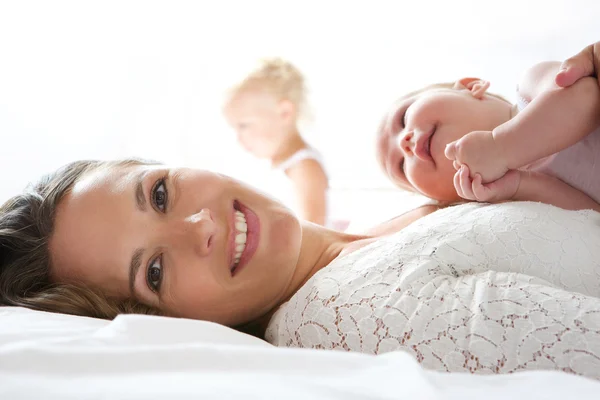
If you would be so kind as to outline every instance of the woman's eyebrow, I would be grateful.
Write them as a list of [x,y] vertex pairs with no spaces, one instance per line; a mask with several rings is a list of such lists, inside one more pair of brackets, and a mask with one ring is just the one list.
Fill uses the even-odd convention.
[[129,288],[131,297],[135,299],[137,298],[135,294],[135,278],[141,265],[142,261],[142,257],[144,252],[144,248],[139,248],[134,251],[132,256],[129,268]]
[[135,198],[137,207],[140,211],[145,212],[146,210],[146,200],[143,188],[143,181],[147,171],[140,171],[135,177],[134,182],[135,180]]

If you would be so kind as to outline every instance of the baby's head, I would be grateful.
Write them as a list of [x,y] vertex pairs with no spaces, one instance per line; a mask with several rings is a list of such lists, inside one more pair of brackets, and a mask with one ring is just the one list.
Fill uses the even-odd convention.
[[473,131],[490,131],[510,119],[512,104],[498,95],[487,93],[489,82],[476,78],[464,78],[456,82],[431,85],[403,96],[387,112],[378,130],[377,139],[377,158],[385,173],[397,186],[443,202],[452,202],[460,199],[454,188],[453,179],[455,172],[452,161],[446,158],[444,153],[446,145]]
[[229,124],[235,129],[239,141],[243,147],[257,157],[272,159],[291,134],[297,134],[296,124],[305,104],[305,91],[304,78],[298,69],[287,61],[277,58],[264,60],[242,80],[230,88],[224,109],[225,116]]

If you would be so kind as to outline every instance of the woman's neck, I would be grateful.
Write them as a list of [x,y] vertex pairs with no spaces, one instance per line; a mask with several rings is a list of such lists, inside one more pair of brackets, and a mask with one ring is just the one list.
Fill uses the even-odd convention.
[[293,276],[276,305],[266,314],[254,321],[239,329],[245,332],[262,338],[272,316],[279,306],[288,301],[310,278],[337,258],[351,251],[361,243],[376,240],[370,236],[360,235],[352,235],[331,230],[306,221],[302,221],[302,242],[298,261]]
[[288,301],[290,297],[294,294],[316,273],[323,268],[327,266],[335,259],[340,256],[345,254],[354,243],[370,238],[369,236],[361,235],[353,235],[328,229],[322,226],[305,221],[302,222],[302,241],[299,258],[297,264],[296,270],[288,287],[282,299],[282,303]]
[[352,235],[331,230],[309,222],[302,222],[302,241],[300,253],[296,268],[289,284],[284,291],[280,299],[272,309],[263,316],[239,329],[262,338],[272,316],[279,306],[286,302],[313,276],[320,270],[326,267],[335,259],[369,244],[383,237],[396,233],[417,220],[438,210],[443,207],[436,205],[425,205],[389,220],[368,231],[363,235]]
[[276,167],[286,160],[298,151],[309,146],[307,144],[300,135],[296,127],[294,127],[287,135],[285,140],[271,159],[271,163],[272,167]]

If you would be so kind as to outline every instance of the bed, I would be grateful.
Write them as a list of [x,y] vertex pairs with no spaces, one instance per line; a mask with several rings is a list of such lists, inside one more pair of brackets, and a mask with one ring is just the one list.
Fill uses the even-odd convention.
[[470,398],[501,399],[563,399],[568,398],[597,399],[600,392],[600,382],[560,372],[528,372],[506,375],[484,376],[436,373],[423,369],[405,352],[396,352],[378,356],[332,351],[275,348],[260,340],[219,325],[200,321],[150,316],[122,315],[111,321],[48,313],[13,307],[0,307],[0,399],[204,399],[400,399],[466,399]]

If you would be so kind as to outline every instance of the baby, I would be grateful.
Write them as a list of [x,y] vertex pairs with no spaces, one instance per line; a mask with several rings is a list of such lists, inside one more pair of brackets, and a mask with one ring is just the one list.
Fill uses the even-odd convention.
[[500,96],[488,92],[490,82],[476,78],[464,78],[450,84],[436,84],[403,96],[387,114],[378,132],[377,147],[378,160],[389,178],[400,187],[417,192],[444,203],[450,203],[462,200],[497,202],[512,200],[538,201],[569,209],[600,209],[600,132],[600,90],[596,78],[584,77],[568,88],[560,88],[554,81],[561,64],[557,62],[544,62],[529,68],[518,87],[518,102],[515,106]]
[[230,89],[224,109],[224,113],[228,122],[237,133],[238,140],[245,149],[256,157],[270,160],[273,168],[284,172],[292,183],[296,197],[297,208],[301,217],[306,220],[323,225],[326,221],[328,180],[320,154],[303,139],[298,128],[298,121],[305,105],[305,95],[304,78],[298,69],[290,63],[281,59],[266,59],[254,70]]

